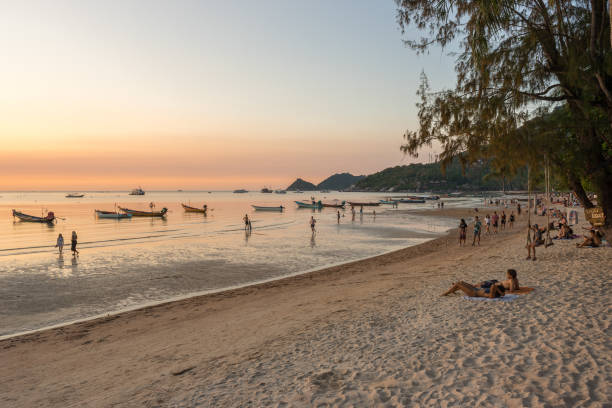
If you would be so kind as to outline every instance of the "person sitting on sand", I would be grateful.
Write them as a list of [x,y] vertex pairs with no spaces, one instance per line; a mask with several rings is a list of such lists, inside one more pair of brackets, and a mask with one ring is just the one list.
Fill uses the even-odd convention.
[[482,282],[477,285],[472,285],[462,281],[455,283],[449,290],[442,294],[442,296],[446,296],[459,290],[463,291],[468,297],[481,297],[490,298],[503,297],[506,291],[515,291],[519,289],[519,284],[516,270],[512,269],[508,269],[506,275],[506,280],[499,282],[495,280]]
[[598,247],[602,244],[602,240],[601,239],[602,235],[599,230],[595,229],[596,228],[592,228],[588,231],[590,232],[590,236],[585,238],[583,242],[575,245],[579,248],[588,247],[586,246],[593,247]]

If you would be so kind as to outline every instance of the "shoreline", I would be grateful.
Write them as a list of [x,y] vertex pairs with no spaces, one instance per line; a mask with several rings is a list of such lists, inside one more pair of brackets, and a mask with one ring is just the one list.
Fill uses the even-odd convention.
[[[322,273],[320,274],[333,273],[334,269],[344,267],[385,256],[412,248],[420,247],[428,244],[434,241],[447,238],[453,233],[457,232],[457,228],[452,228],[447,230],[440,236],[433,238],[421,243],[397,249],[393,249],[379,254],[356,259],[348,261],[343,261],[292,273],[276,277],[221,288],[202,291],[191,292],[183,295],[174,296],[167,299],[141,304],[135,306],[95,315],[46,326],[36,329],[23,331],[5,335],[0,335],[0,342],[17,337],[26,336],[50,330],[58,329],[76,324],[92,322],[115,317],[119,315],[170,304],[195,298],[212,296],[229,292],[237,291],[251,287],[256,287],[305,275]],[[424,215],[435,209],[427,209],[425,210],[407,210],[407,212]],[[460,211],[463,209],[452,209]],[[448,215],[438,215],[449,217]]]
[[[263,284],[168,303],[0,341],[0,374],[5,381],[0,386],[0,405],[15,406],[307,406],[351,404],[360,406],[389,405],[430,405],[443,400],[452,406],[604,406],[610,399],[610,353],[608,316],[612,310],[609,289],[612,254],[609,248],[577,249],[572,241],[557,241],[549,249],[538,248],[538,262],[525,261],[524,238],[526,215],[521,217],[514,230],[483,238],[482,247],[459,247],[452,230],[441,238],[386,254]],[[439,297],[458,278],[471,282],[500,277],[510,267],[518,269],[521,286],[536,287],[535,291],[510,302],[471,302],[459,295]],[[604,283],[593,288],[593,281]]]

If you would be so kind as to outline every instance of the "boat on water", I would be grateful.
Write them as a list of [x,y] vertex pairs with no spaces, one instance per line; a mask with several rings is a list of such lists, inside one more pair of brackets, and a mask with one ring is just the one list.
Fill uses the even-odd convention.
[[70,193],[66,195],[65,198],[81,198],[85,196],[85,194],[81,193]]
[[286,191],[284,190],[275,190],[274,193],[277,194],[286,194]]
[[128,194],[131,195],[145,195],[145,194],[144,190],[140,187],[134,189]]
[[273,190],[269,189],[265,187],[261,189],[260,192],[263,193],[273,193]]
[[56,218],[53,212],[49,211],[46,217],[42,217],[34,216],[19,212],[14,209],[13,208],[12,213],[13,217],[17,218],[21,221],[26,222],[49,223],[53,223]]
[[293,192],[293,193],[300,194],[301,194],[304,192],[300,190],[296,190],[294,191]]
[[346,203],[347,202],[343,200],[342,202],[338,203],[339,202],[333,203],[322,203],[323,208],[324,207],[335,208],[344,208]]
[[98,218],[109,219],[128,219],[132,217],[132,213],[122,213],[111,211],[95,210],[95,213]]
[[425,203],[425,200],[423,199],[411,198],[408,198],[404,199],[400,199],[399,202],[402,203]]
[[240,189],[236,189],[238,190],[234,190],[233,193],[241,194],[246,193],[248,193],[248,190]]
[[253,209],[257,211],[271,211],[282,212],[285,208],[286,207],[280,206],[260,206],[252,205]]
[[367,206],[380,206],[380,202],[349,202],[350,205],[354,207]]
[[323,203],[320,200],[315,202],[314,200],[309,203],[299,201],[295,201],[295,202],[298,206],[298,208],[304,208],[319,209],[323,207]]
[[432,195],[430,196],[426,196],[422,197],[423,199],[428,200],[439,200],[440,198],[440,196],[436,195]]
[[182,206],[185,211],[185,212],[200,213],[206,214],[208,209],[207,205],[203,205],[203,207],[201,208],[190,206],[183,203],[181,203]]
[[385,204],[394,205],[398,203],[398,200],[379,200],[380,204]]
[[162,210],[160,211],[146,211],[134,210],[121,207],[119,207],[120,210],[127,214],[131,214],[132,216],[139,217],[164,217],[168,211],[166,207],[162,208]]

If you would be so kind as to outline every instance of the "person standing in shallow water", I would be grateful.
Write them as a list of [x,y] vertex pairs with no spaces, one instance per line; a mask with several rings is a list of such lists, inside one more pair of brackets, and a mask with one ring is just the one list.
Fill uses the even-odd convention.
[[79,252],[77,249],[77,235],[76,231],[72,231],[71,242],[71,249],[73,256],[78,256]]
[[314,216],[311,216],[310,224],[312,233],[315,234],[316,230],[315,229],[316,219],[315,221]]
[[339,225],[341,216],[339,209],[337,212],[337,222]]
[[60,233],[57,238],[56,245],[55,247],[57,247],[60,255],[63,253],[64,239],[62,234]]

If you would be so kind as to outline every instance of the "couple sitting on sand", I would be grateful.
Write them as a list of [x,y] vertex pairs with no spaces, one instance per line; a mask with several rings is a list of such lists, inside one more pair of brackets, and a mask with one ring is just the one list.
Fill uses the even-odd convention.
[[482,282],[475,286],[462,281],[455,283],[449,290],[442,294],[443,297],[459,290],[463,291],[468,297],[481,297],[492,298],[503,297],[506,291],[512,292],[519,290],[519,284],[516,270],[512,269],[507,269],[506,280],[500,282],[496,280],[491,280]]

